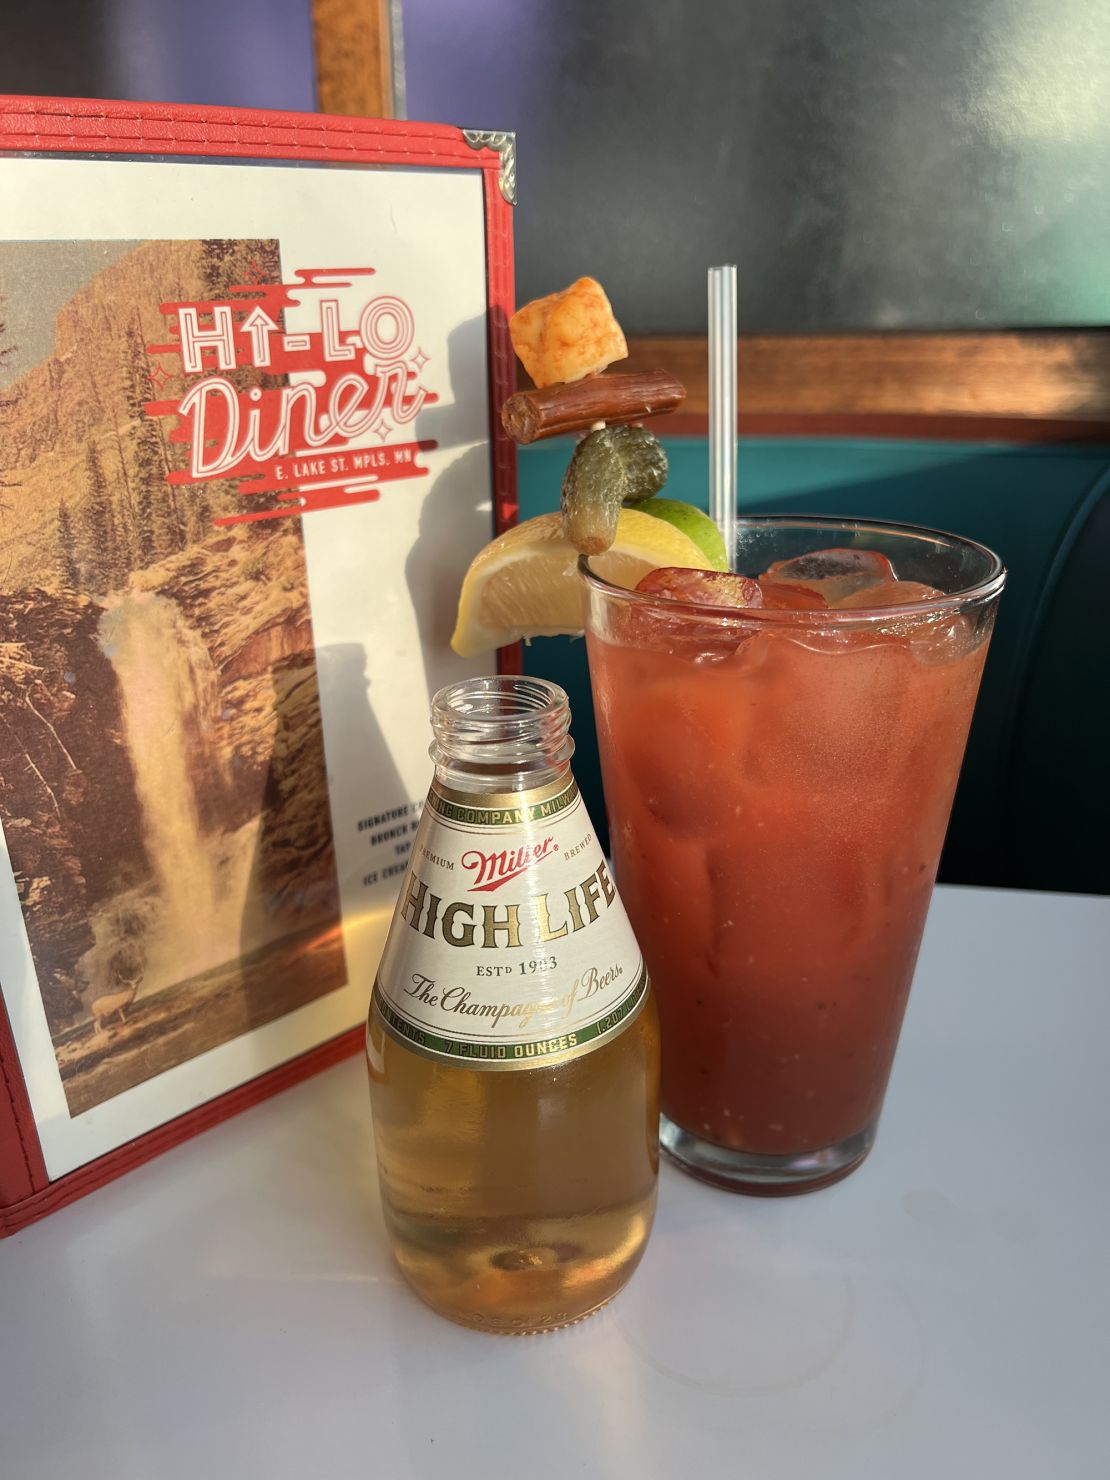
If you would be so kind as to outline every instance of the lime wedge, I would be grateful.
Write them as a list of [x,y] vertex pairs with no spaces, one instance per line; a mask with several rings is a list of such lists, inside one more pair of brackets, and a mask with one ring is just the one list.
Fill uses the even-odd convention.
[[684,534],[697,546],[714,570],[727,571],[729,563],[723,539],[717,526],[707,514],[689,503],[672,499],[663,499],[656,497],[637,504],[637,509],[648,515],[665,521]]

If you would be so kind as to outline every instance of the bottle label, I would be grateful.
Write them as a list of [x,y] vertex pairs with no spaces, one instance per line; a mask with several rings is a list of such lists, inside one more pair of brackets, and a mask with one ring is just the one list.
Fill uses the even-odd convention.
[[647,980],[642,957],[575,782],[569,776],[544,789],[495,795],[462,793],[432,785],[375,984],[375,1001],[389,1032],[414,1050],[456,1064],[485,1069],[526,1069],[561,1061],[605,1045],[629,1024],[647,999]]

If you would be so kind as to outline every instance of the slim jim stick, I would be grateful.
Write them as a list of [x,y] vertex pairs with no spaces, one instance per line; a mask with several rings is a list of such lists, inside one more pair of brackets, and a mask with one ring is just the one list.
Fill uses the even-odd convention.
[[679,380],[667,371],[660,369],[649,372],[601,374],[575,382],[516,393],[504,403],[501,422],[509,436],[519,443],[525,444],[563,433],[587,430],[598,422],[628,422],[673,411],[685,399],[685,388]]

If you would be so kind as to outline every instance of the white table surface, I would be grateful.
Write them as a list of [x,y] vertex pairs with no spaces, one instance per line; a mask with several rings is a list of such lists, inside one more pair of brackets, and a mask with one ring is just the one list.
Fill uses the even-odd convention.
[[532,1339],[471,1334],[436,1318],[408,1293],[392,1269],[379,1220],[363,1064],[355,1059],[258,1107],[0,1245],[0,1468],[5,1480],[173,1480],[197,1477],[452,1477],[572,1477],[936,1480],[1095,1480],[1110,1473],[1110,900],[951,888],[938,890],[878,1143],[868,1162],[846,1182],[806,1197],[764,1202],[702,1187],[665,1164],[655,1233],[639,1272],[616,1303],[575,1329]]

